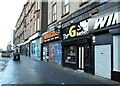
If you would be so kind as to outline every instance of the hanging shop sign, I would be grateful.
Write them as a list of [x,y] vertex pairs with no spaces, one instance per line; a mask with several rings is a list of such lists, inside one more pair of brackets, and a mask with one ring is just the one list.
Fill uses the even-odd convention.
[[87,20],[80,22],[76,24],[72,25],[66,29],[67,28],[63,29],[62,33],[63,31],[63,40],[70,38],[71,38],[83,35],[88,34],[88,20]]
[[47,34],[43,36],[42,37],[42,42],[46,42],[50,41],[61,38],[58,36],[60,35],[55,32],[52,32]]

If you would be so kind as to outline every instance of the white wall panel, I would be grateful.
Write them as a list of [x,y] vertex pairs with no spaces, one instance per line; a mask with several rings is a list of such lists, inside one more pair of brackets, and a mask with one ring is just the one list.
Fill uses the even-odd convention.
[[120,71],[120,36],[113,36],[113,71]]

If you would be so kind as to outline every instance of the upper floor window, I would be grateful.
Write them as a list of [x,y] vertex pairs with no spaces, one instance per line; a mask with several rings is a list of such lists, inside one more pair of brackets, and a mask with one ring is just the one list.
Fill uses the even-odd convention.
[[35,33],[37,30],[37,20],[35,18],[34,29]]
[[57,18],[57,9],[56,2],[52,7],[52,21],[55,21]]
[[37,3],[37,10],[40,10],[40,3],[41,5],[40,0],[38,0]]
[[63,0],[63,15],[67,14],[68,12],[69,14],[69,0]]
[[36,6],[35,5],[35,10],[40,10],[41,6],[41,4],[40,0],[36,0],[35,2]]
[[38,17],[37,22],[37,31],[41,30],[39,29],[40,27],[40,22]]
[[34,13],[33,10],[31,10],[30,21],[32,20],[34,14],[32,13]]

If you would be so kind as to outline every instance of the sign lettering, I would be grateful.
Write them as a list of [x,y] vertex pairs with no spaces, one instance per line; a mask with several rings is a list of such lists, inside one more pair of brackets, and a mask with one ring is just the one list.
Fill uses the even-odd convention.
[[118,15],[119,15],[117,11],[116,13],[108,15],[104,17],[102,17],[98,19],[96,19],[94,27],[95,30],[99,28],[100,28],[112,25],[119,23],[118,19]]
[[43,36],[42,38],[42,42],[45,42],[45,40],[50,41],[50,39],[53,40],[53,37],[58,37],[56,36],[60,37],[58,36],[60,35],[55,32],[50,32],[52,33],[49,33]]
[[69,31],[70,38],[71,37],[75,37],[77,35],[77,31],[75,30],[76,26],[75,25],[71,27]]
[[88,34],[88,21],[86,20],[81,22],[77,25],[75,25],[71,26],[68,32],[69,33],[63,34],[63,38],[64,40],[69,38],[70,37],[74,37],[83,35]]

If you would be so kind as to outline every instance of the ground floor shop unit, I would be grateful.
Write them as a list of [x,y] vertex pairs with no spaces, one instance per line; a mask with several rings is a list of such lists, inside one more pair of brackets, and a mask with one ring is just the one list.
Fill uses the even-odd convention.
[[25,43],[27,44],[22,44],[20,47],[20,54],[25,56],[29,56],[29,43]]
[[30,37],[29,36],[28,42],[29,40],[28,44],[29,42],[29,49],[28,47],[29,53],[29,57],[34,58],[38,60],[41,60],[40,56],[41,48],[40,38],[41,36],[40,32],[37,32],[34,34]]
[[[109,31],[108,33],[98,34],[99,33],[95,34],[94,35],[95,39],[93,45],[93,50],[94,56],[93,54],[94,60],[94,74],[98,76],[105,77],[103,78],[108,78],[113,80],[120,81],[119,76],[120,78],[120,68],[119,70],[120,66],[119,67],[120,63],[119,65],[120,57],[119,52],[120,46],[119,44],[120,40],[120,36],[119,34],[115,35],[114,33],[114,36],[112,31],[111,33],[112,29],[109,34]],[[106,32],[105,30],[104,32]]]
[[37,58],[35,59],[41,60],[40,55],[40,51],[41,47],[40,42],[40,38],[36,38],[38,39],[35,39],[31,41],[30,42],[30,49],[29,50],[31,59],[32,58]]
[[[62,60],[62,50],[61,41],[60,34],[55,32],[54,30],[53,31],[48,31],[42,34],[42,49],[41,47],[42,53],[41,51],[42,59],[43,61],[48,62],[49,61],[50,62],[54,62],[58,64],[61,64]],[[53,27],[52,25],[53,29],[54,29],[54,25]]]
[[112,62],[113,64],[112,60],[113,62],[112,57],[113,59],[112,54],[113,50],[112,49],[113,45],[112,47],[112,35],[108,34],[109,33],[106,33],[102,34],[97,34],[92,37],[95,37],[95,41],[93,43],[93,48],[94,56],[93,54],[94,58],[94,74],[99,76],[111,79],[111,71],[113,67],[112,66]]
[[26,49],[25,45],[21,45],[20,48],[20,54],[22,55],[26,55]]
[[78,69],[83,71],[89,73],[93,74],[93,65],[92,50],[92,44],[91,35],[84,35],[86,36],[77,37],[73,39],[65,40],[62,42],[62,52],[63,50],[62,58],[62,62],[63,66],[68,67],[74,69],[78,70],[76,69]]
[[41,37],[40,32],[37,32],[30,37],[24,42],[20,44],[19,45],[20,50],[20,54],[23,55],[33,58],[40,60],[41,60],[40,56],[41,50],[41,45],[40,40],[41,42],[40,37]]
[[28,43],[25,44],[26,48],[26,56],[30,57],[29,46],[31,45]]
[[54,62],[58,64],[61,64],[62,58],[62,50],[61,41],[57,41],[55,42],[51,42],[44,44],[43,45],[43,61],[48,62],[46,61]]
[[15,46],[17,47],[14,48],[18,48],[19,51],[17,51],[21,54],[19,55],[30,56],[29,53],[29,42],[27,41],[23,42],[25,43],[21,43]]
[[[86,72],[92,74],[93,74],[94,70],[92,69],[94,69],[93,59],[92,40],[92,35],[89,34],[89,30],[88,25],[89,15],[86,14],[89,14],[89,10],[88,12],[87,9],[85,13],[80,15],[75,18],[71,19],[67,21],[63,20],[61,27],[62,26],[61,32],[62,40],[62,64],[63,66],[71,68],[76,70],[80,70],[84,72]],[[74,16],[74,13],[73,14]],[[85,14],[87,15],[84,15]]]
[[[119,12],[117,11],[113,11],[113,13],[107,14],[102,14],[102,16],[98,17],[96,17],[90,20],[89,22],[94,24],[89,24],[92,25],[88,28],[90,28],[90,34],[94,35],[93,36],[92,39],[93,37],[93,50],[94,56],[93,54],[94,62],[94,74],[98,76],[105,77],[103,78],[108,78],[113,80],[120,81],[120,57],[119,52],[120,44],[119,46],[120,38],[120,22],[118,18],[119,18],[118,15]],[[97,22],[95,22],[100,20],[98,19],[102,19],[106,17],[108,19],[104,20],[104,24],[103,21],[97,25]],[[99,27],[99,25],[100,25],[103,24],[103,27]],[[111,19],[112,17],[111,24],[109,19],[110,19]],[[113,22],[114,21],[116,22]]]

